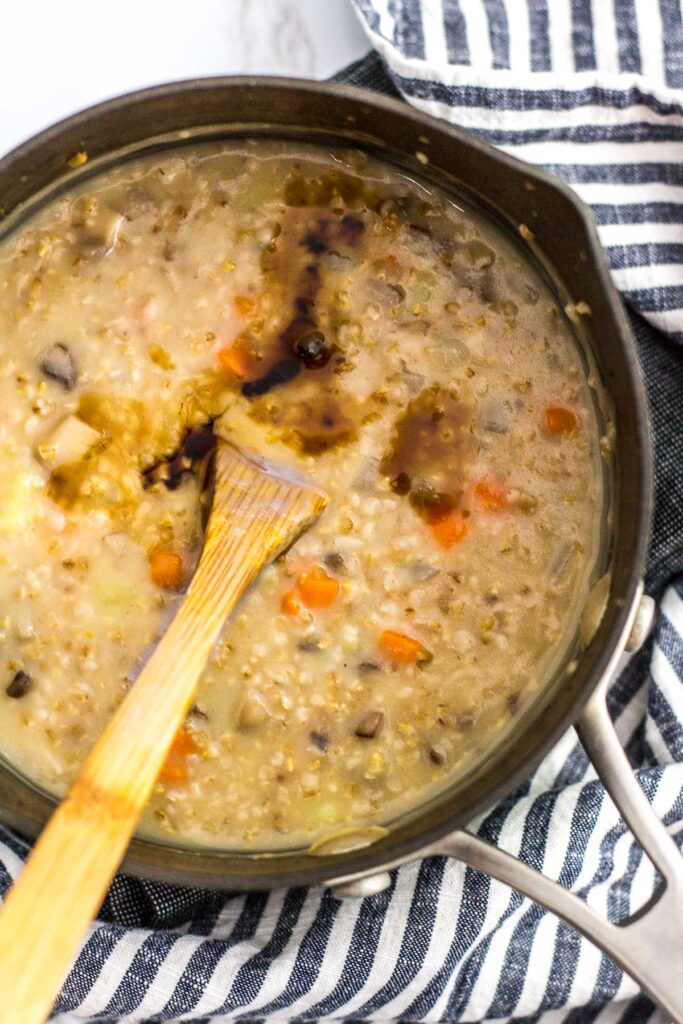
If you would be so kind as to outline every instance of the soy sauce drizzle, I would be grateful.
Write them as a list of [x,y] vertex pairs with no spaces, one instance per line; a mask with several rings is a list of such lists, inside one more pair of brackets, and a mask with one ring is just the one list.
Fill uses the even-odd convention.
[[[286,325],[270,338],[243,338],[250,351],[252,365],[260,371],[258,376],[251,375],[239,385],[242,395],[252,401],[252,417],[281,427],[283,439],[307,454],[319,454],[353,439],[357,432],[353,400],[342,392],[337,375],[346,358],[336,339],[335,322],[343,320],[332,290],[325,290],[329,265],[325,256],[331,251],[341,258],[360,259],[367,225],[362,215],[371,207],[362,201],[355,184],[338,175],[323,182],[294,175],[285,186],[285,202],[289,205],[282,217],[279,232],[262,254],[261,265],[265,276],[280,293],[284,304],[291,304],[292,314]],[[295,390],[284,389],[277,402],[265,401],[267,395],[301,377],[302,372],[307,383]],[[348,212],[339,189],[358,206],[357,212]]]
[[417,514],[426,521],[433,522],[446,515],[459,505],[466,483],[469,465],[474,455],[475,443],[472,431],[473,407],[459,395],[435,385],[425,389],[407,405],[404,415],[397,421],[391,449],[382,460],[380,468],[396,494],[406,497]]
[[241,390],[244,397],[252,398],[264,395],[274,388],[295,379],[302,370],[320,370],[328,364],[337,346],[330,344],[318,324],[316,314],[317,298],[323,284],[320,259],[331,247],[345,241],[351,246],[356,245],[364,231],[365,225],[359,218],[343,217],[339,220],[329,217],[319,217],[315,225],[303,228],[302,237],[301,216],[292,210],[279,237],[272,244],[272,251],[263,254],[262,265],[265,272],[277,274],[283,270],[283,290],[287,290],[287,272],[299,262],[302,255],[308,257],[295,282],[295,293],[292,301],[294,317],[273,341],[271,357],[273,361],[259,377],[243,382]]

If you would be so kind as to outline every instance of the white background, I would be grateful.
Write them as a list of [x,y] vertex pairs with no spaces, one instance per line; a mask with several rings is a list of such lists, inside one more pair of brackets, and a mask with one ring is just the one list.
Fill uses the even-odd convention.
[[0,57],[0,155],[47,125],[91,104],[129,90],[176,79],[221,74],[264,73],[325,79],[369,50],[369,45],[349,0],[90,0],[0,0],[3,45]]

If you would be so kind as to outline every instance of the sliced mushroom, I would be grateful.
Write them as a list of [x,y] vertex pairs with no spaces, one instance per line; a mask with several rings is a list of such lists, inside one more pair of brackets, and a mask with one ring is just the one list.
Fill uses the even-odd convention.
[[44,375],[60,384],[64,390],[71,391],[76,385],[78,378],[78,371],[72,354],[67,345],[61,342],[57,342],[42,352],[39,358],[39,367]]
[[247,731],[258,728],[266,722],[268,715],[263,705],[255,695],[251,694],[247,694],[241,707],[238,719],[238,727],[242,730]]
[[344,568],[345,564],[344,556],[341,553],[333,551],[325,555],[324,562],[327,567],[338,572]]
[[364,675],[376,672],[381,671],[381,666],[377,663],[373,661],[362,661],[358,666],[358,672],[362,675]]
[[305,637],[297,643],[298,650],[307,653],[319,653],[321,650],[320,636],[312,635],[311,636]]
[[209,721],[209,716],[202,709],[199,705],[193,704],[188,711],[188,716],[196,718],[205,721]]
[[6,692],[7,696],[13,699],[18,699],[24,696],[31,688],[33,684],[33,679],[26,671],[18,670],[6,688]]
[[91,258],[101,258],[110,254],[114,249],[117,243],[124,218],[121,214],[106,207],[99,207],[95,212],[88,214],[80,225],[80,232],[81,250],[84,255]]
[[516,714],[520,707],[521,703],[521,694],[518,692],[512,692],[507,695],[506,702],[509,713],[513,716]]
[[380,710],[370,710],[363,715],[356,726],[355,735],[360,738],[375,738],[381,730],[384,720],[384,712]]
[[330,741],[330,736],[325,732],[318,730],[312,730],[309,734],[309,738],[312,744],[317,747],[320,751],[325,752],[329,749]]
[[431,744],[428,749],[428,755],[431,762],[438,766],[445,764],[447,757],[445,750],[439,745]]

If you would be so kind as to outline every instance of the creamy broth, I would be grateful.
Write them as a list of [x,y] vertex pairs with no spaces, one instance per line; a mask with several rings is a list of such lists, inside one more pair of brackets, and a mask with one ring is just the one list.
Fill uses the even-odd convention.
[[182,598],[201,548],[201,488],[206,461],[218,433],[300,467],[331,496],[320,522],[260,576],[222,633],[142,823],[147,833],[231,848],[261,849],[306,844],[350,825],[381,827],[474,766],[559,668],[575,641],[577,623],[594,577],[604,511],[601,443],[591,385],[567,319],[519,246],[469,207],[363,154],[260,141],[181,149],[126,164],[58,198],[0,246],[0,748],[7,759],[47,790],[62,795]]

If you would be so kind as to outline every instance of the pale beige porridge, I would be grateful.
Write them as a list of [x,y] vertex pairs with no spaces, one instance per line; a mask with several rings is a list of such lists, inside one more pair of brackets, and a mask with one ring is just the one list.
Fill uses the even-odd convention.
[[201,547],[198,483],[218,417],[236,439],[300,464],[332,498],[320,522],[261,576],[223,632],[145,816],[144,829],[169,837],[231,847],[264,848],[305,843],[350,824],[382,825],[436,791],[475,763],[555,671],[571,647],[594,573],[604,508],[600,436],[586,370],[564,315],[519,248],[469,209],[357,152],[334,152],[261,141],[180,149],[126,165],[54,201],[0,248],[0,716],[2,753],[38,784],[62,794],[178,603]]

